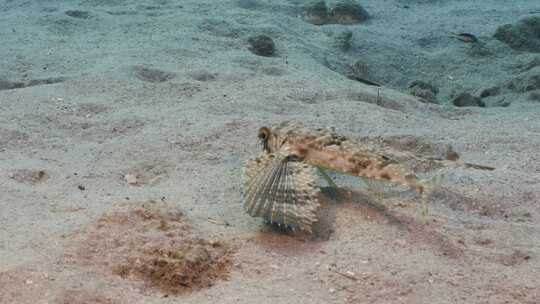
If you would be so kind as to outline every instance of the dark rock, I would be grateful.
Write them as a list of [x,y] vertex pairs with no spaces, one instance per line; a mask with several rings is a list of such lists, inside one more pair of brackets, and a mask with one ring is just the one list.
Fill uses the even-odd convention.
[[367,11],[359,4],[353,0],[339,0],[330,11],[330,17],[335,23],[348,25],[360,23],[366,21],[370,17]]
[[484,98],[492,96],[496,96],[500,94],[501,92],[501,88],[496,86],[494,87],[492,87],[482,90],[479,97]]
[[86,11],[76,10],[67,10],[66,12],[65,10],[65,14],[73,18],[84,19],[88,19],[92,16],[91,15],[90,13]]
[[472,95],[468,93],[460,93],[459,95],[452,100],[452,104],[459,107],[470,107],[472,106],[485,107],[485,103],[482,101],[480,97],[477,97]]
[[506,24],[499,27],[494,35],[495,38],[507,44],[513,49],[518,50],[532,52],[540,52],[540,17],[536,16],[532,16],[520,20],[514,24]]
[[275,46],[273,41],[269,36],[265,35],[256,35],[258,36],[249,37],[248,42],[250,45],[250,51],[255,54],[261,56],[269,57],[274,55],[275,53]]
[[309,23],[316,25],[322,25],[328,22],[328,9],[325,1],[315,0],[307,0],[304,5],[304,20]]
[[433,103],[437,103],[437,99],[436,96],[439,91],[436,87],[429,83],[417,80],[410,83],[408,87],[408,93],[421,99],[421,101]]

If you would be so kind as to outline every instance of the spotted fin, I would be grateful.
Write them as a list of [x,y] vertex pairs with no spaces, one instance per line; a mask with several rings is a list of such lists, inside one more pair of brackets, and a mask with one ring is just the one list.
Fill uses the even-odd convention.
[[306,163],[289,160],[285,155],[273,153],[264,153],[258,157],[247,161],[245,169],[244,192],[244,210],[253,217],[261,217],[267,221],[295,229],[300,229],[311,233],[311,225],[318,220],[316,212],[319,206],[317,196],[319,189],[316,184],[315,176],[312,171],[312,167]]

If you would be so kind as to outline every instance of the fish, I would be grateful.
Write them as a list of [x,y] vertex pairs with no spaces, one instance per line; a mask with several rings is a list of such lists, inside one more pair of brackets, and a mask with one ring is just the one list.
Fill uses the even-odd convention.
[[450,35],[455,38],[461,41],[468,43],[474,43],[478,42],[478,38],[474,35],[469,33],[457,33],[451,32]]
[[316,170],[331,184],[334,184],[324,170],[328,170],[371,180],[378,180],[409,187],[422,196],[422,214],[427,214],[427,197],[440,182],[439,177],[429,180],[421,179],[410,169],[402,165],[396,154],[392,156],[392,151],[384,147],[380,147],[367,143],[360,142],[339,134],[332,128],[307,128],[299,121],[286,121],[274,127],[260,127],[257,136],[262,151],[255,158],[246,160],[244,175],[244,209],[251,217],[260,217],[268,222],[296,230],[297,229],[311,233],[313,224],[318,221],[317,211],[320,206]]

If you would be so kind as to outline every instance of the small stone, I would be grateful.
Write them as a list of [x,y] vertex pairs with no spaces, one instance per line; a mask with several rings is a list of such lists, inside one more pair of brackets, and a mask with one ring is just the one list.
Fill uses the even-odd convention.
[[336,292],[336,289],[334,288],[330,288],[329,290],[329,294],[330,293],[332,294]]
[[367,11],[359,4],[353,0],[339,0],[330,11],[330,17],[334,23],[347,25],[360,23],[366,21],[370,17]]
[[249,50],[256,55],[268,57],[273,56],[275,53],[275,46],[273,41],[269,36],[265,35],[256,35],[258,36],[253,36],[248,39],[248,44],[249,42],[250,46]]
[[126,174],[124,177],[124,178],[129,185],[136,185],[138,182],[137,177],[135,175],[131,174]]
[[471,106],[485,107],[485,103],[482,101],[480,97],[472,96],[471,94],[467,93],[461,93],[456,97],[452,100],[452,104],[459,107],[473,107]]

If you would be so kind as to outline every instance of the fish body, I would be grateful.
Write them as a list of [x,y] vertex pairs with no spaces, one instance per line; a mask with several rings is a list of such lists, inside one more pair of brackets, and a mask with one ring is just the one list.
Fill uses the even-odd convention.
[[317,198],[319,190],[314,172],[315,168],[327,169],[355,176],[383,180],[413,188],[420,193],[424,192],[425,185],[412,171],[405,168],[382,151],[370,146],[356,142],[338,134],[330,129],[321,129],[311,130],[306,128],[298,122],[285,122],[274,128],[263,127],[259,129],[258,136],[263,149],[262,153],[254,159],[248,160],[245,167],[244,196],[244,208],[249,215],[256,217],[261,217],[269,222],[310,232],[312,224],[317,221],[316,211],[320,205]]
[[286,122],[273,129],[264,127],[259,130],[259,135],[267,153],[280,153],[298,161],[304,162],[313,166],[355,176],[382,180],[410,187],[422,192],[424,187],[412,171],[400,166],[399,162],[383,149],[378,149],[373,146],[356,142],[338,134],[331,129],[322,129],[310,130],[295,122]]
[[478,42],[478,38],[474,35],[469,33],[452,33],[454,32],[450,33],[451,37],[453,37],[461,41],[468,43],[474,43]]
[[313,223],[318,220],[317,210],[320,205],[318,199],[319,189],[314,169],[320,169],[321,174],[332,185],[331,179],[324,173],[325,169],[363,178],[368,182],[372,179],[384,181],[412,188],[421,195],[422,215],[427,215],[427,197],[441,182],[441,175],[429,180],[419,179],[414,172],[403,164],[409,160],[419,161],[444,167],[456,166],[484,170],[492,170],[496,168],[459,161],[459,155],[448,145],[444,147],[445,154],[441,157],[413,153],[397,149],[388,144],[377,144],[368,140],[356,141],[343,136],[328,128],[308,129],[298,122],[288,121],[272,128],[263,127],[258,130],[258,138],[263,151],[257,157],[246,162],[244,178],[244,210],[253,217],[261,217],[269,222],[295,229],[311,232]]

